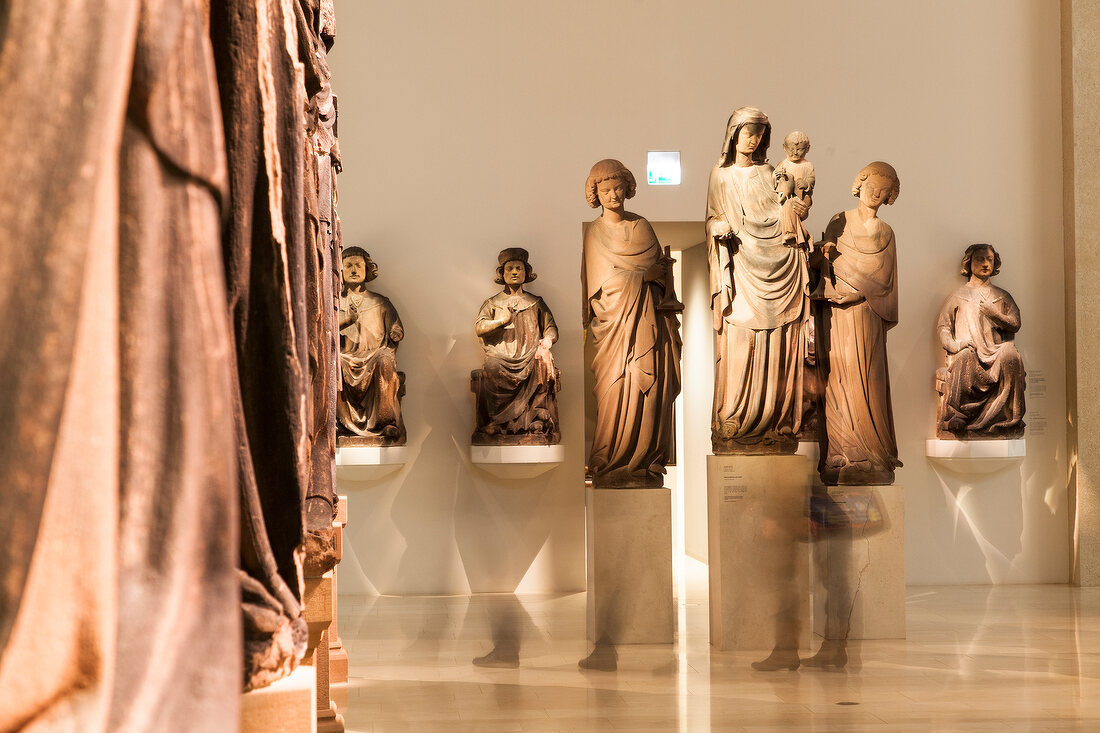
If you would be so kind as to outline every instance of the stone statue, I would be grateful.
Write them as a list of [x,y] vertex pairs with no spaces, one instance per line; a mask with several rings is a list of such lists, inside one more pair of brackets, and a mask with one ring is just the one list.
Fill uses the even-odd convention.
[[[717,333],[716,366],[712,443],[715,454],[792,453],[796,450],[803,406],[804,329],[809,318],[807,253],[808,239],[798,244],[798,234],[784,230],[784,204],[800,222],[809,212],[809,202],[795,195],[784,198],[776,189],[776,174],[765,159],[772,129],[766,115],[756,108],[739,107],[729,119],[721,157],[709,176],[706,229],[714,327]],[[787,166],[787,183],[806,183],[806,173],[792,161]]]
[[342,250],[343,282],[340,298],[340,364],[343,383],[337,412],[340,434],[356,437],[355,444],[378,446],[405,445],[406,433],[401,414],[400,400],[404,393],[404,374],[397,369],[396,350],[404,335],[403,326],[396,310],[388,298],[366,289],[365,285],[378,277],[378,268],[367,252],[360,247],[350,246]]
[[775,169],[776,189],[780,194],[782,209],[781,223],[783,230],[784,243],[789,245],[808,246],[812,241],[802,222],[805,212],[801,215],[795,210],[794,199],[801,201],[807,209],[812,205],[812,193],[816,182],[814,165],[804,158],[810,149],[810,140],[804,132],[795,131],[788,134],[782,143],[787,156]]
[[553,316],[543,299],[524,290],[524,284],[534,281],[537,276],[529,262],[529,252],[521,248],[507,248],[499,253],[495,282],[504,286],[501,291],[483,303],[474,324],[485,354],[484,368],[471,372],[471,388],[476,400],[475,430],[472,437],[472,444],[547,445],[561,442],[556,393],[560,388],[560,372],[556,369],[550,349],[559,337]]
[[825,448],[821,458],[822,481],[827,485],[891,484],[899,462],[893,423],[887,363],[886,332],[898,322],[898,302],[895,237],[891,227],[876,216],[880,205],[894,203],[901,188],[894,167],[882,162],[872,162],[861,170],[852,185],[852,193],[860,199],[857,208],[834,215],[826,229],[822,251],[822,277],[815,297],[821,300],[818,358],[824,381]]
[[588,466],[595,487],[660,487],[673,443],[673,404],[680,390],[680,336],[676,302],[667,252],[662,249],[648,220],[624,209],[625,200],[635,195],[636,183],[633,174],[618,160],[604,159],[593,166],[586,182],[586,197],[591,207],[603,206],[602,214],[591,223],[584,234],[581,279],[583,291],[583,325],[591,331],[596,352],[592,365],[595,378],[596,425]]
[[1008,292],[990,283],[990,278],[999,274],[1002,259],[990,244],[973,244],[966,248],[960,273],[968,280],[946,300],[939,317],[937,331],[947,359],[946,367],[937,371],[937,388],[941,395],[937,423],[937,436],[947,439],[1005,439],[1023,437],[1024,429],[1026,375],[1021,357],[1012,339],[1021,326],[1020,310]]

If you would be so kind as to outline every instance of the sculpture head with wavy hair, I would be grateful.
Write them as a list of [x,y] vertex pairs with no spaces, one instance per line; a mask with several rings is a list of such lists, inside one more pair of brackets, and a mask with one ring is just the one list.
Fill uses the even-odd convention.
[[624,190],[621,203],[635,195],[637,188],[636,179],[629,169],[622,163],[615,159],[604,159],[594,164],[585,183],[586,199],[592,208],[597,208],[603,205],[599,196],[599,184],[612,180],[617,180],[622,182]]
[[964,277],[970,279],[974,273],[973,262],[975,255],[987,249],[992,258],[991,271],[983,274],[984,278],[988,278],[999,274],[1002,264],[1001,257],[997,251],[991,244],[985,243],[976,243],[968,246],[965,251],[961,263],[960,274]]
[[[860,202],[875,210],[882,204],[890,205],[895,202],[900,192],[900,180],[894,168],[890,164],[880,161],[875,161],[863,167],[857,175],[852,185],[852,195],[860,198]],[[872,186],[867,186],[867,182],[874,177],[885,179]],[[864,191],[865,187],[870,190]]]

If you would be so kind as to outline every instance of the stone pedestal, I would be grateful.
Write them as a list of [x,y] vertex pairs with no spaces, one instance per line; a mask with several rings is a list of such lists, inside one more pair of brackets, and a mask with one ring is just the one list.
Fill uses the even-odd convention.
[[329,640],[328,631],[334,619],[334,571],[330,570],[321,577],[305,577],[305,584],[303,617],[309,630],[309,651],[303,663],[311,666],[315,669],[316,683],[315,707],[316,715],[316,730],[320,733],[342,733],[344,729],[343,718],[337,714],[335,705],[330,698]]
[[809,547],[807,541],[806,509],[810,487],[810,464],[803,455],[712,455],[707,457],[710,608],[710,641],[719,650],[770,650],[777,646],[810,648]]
[[314,667],[300,665],[291,675],[266,687],[245,693],[241,696],[240,733],[315,733],[317,729],[315,710],[315,678]]
[[540,475],[555,468],[565,460],[565,447],[559,443],[552,445],[470,445],[470,459],[472,464],[498,477],[508,479],[526,479]]
[[926,456],[940,466],[956,473],[973,475],[991,473],[1009,467],[1018,467],[1026,456],[1026,440],[1021,438],[1004,440],[952,440],[932,439],[926,440]]
[[644,643],[671,643],[673,639],[675,612],[673,598],[672,565],[671,490],[666,488],[602,489],[588,487],[586,491],[587,545],[588,576],[587,585],[587,637],[594,642],[617,644]]
[[404,446],[371,446],[355,445],[345,438],[340,441],[336,451],[336,470],[338,479],[345,481],[367,482],[381,480],[400,470],[407,462],[408,448]]
[[303,619],[306,623],[309,631],[309,638],[307,656],[304,662],[311,665],[322,636],[332,621],[333,607],[333,571],[330,570],[320,577],[304,577],[303,607]]
[[332,623],[329,632],[329,657],[330,685],[345,684],[348,680],[348,655],[338,634],[338,565],[342,558],[342,532],[347,522],[347,496],[339,495],[337,505],[337,515],[333,523],[337,563],[337,567],[333,568]]
[[843,638],[846,617],[850,618],[847,633],[849,639],[904,639],[906,633],[905,604],[904,489],[898,486],[840,486],[827,489],[840,506],[846,505],[842,493],[858,499],[852,505],[866,505],[866,498],[873,492],[878,498],[877,503],[884,515],[884,529],[860,528],[861,517],[853,517],[854,526],[851,532],[830,533],[814,543],[814,632],[828,638]]

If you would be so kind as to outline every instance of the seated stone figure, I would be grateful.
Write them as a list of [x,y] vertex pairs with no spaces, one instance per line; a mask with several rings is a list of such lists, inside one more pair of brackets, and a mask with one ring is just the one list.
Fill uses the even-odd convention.
[[1008,292],[990,283],[989,279],[1000,271],[1001,257],[990,244],[973,244],[966,249],[962,262],[961,273],[968,281],[947,299],[940,314],[937,328],[941,344],[947,353],[947,367],[937,371],[937,388],[941,395],[936,434],[944,439],[1007,439],[1023,436],[1024,428],[1026,373],[1013,339],[1021,324],[1019,309]]
[[389,299],[366,289],[365,284],[377,278],[378,268],[365,250],[355,246],[343,248],[343,287],[341,292],[339,317],[340,335],[342,390],[338,403],[338,431],[341,435],[352,436],[354,444],[380,446],[405,445],[406,433],[401,415],[400,400],[404,393],[404,374],[397,370],[396,349],[404,334],[399,316]]
[[475,331],[486,354],[483,369],[471,372],[471,389],[476,399],[476,424],[472,444],[546,445],[558,443],[560,439],[556,394],[560,384],[560,372],[555,368],[550,349],[559,336],[552,313],[541,298],[523,290],[523,285],[534,280],[536,276],[529,262],[529,253],[523,248],[508,248],[499,253],[496,282],[504,286],[503,290],[484,302],[475,322]]

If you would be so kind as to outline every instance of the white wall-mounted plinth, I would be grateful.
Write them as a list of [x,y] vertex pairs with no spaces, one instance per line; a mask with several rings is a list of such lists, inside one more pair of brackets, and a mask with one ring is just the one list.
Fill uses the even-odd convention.
[[398,471],[407,461],[408,446],[365,446],[343,445],[337,447],[336,456],[337,478],[354,481],[376,481]]
[[810,489],[809,459],[801,455],[712,455],[707,457],[710,601],[710,644],[721,650],[768,650],[777,646],[810,648],[809,550],[805,538],[805,510]]
[[926,440],[926,456],[939,465],[955,472],[977,474],[991,473],[1009,467],[1019,465],[1026,456],[1026,440],[1021,438],[1005,440],[952,440],[932,439]]
[[587,633],[590,641],[615,644],[644,643],[672,643],[674,630],[674,614],[672,568],[671,491],[666,488],[615,489],[587,487],[586,492],[586,508],[588,549],[587,608]]
[[563,445],[470,445],[470,461],[476,466],[498,477],[510,479],[519,479],[532,478],[555,468],[563,462],[565,457],[565,450]]
[[874,492],[885,517],[885,529],[873,534],[859,529],[825,532],[813,545],[814,593],[814,632],[827,638],[869,639],[904,639],[906,634],[905,599],[904,490],[899,486],[828,486],[829,494],[843,503],[837,495],[846,492],[854,496]]
[[240,733],[311,733],[317,730],[315,668],[303,664],[288,676],[266,687],[244,693],[241,697],[240,724]]

